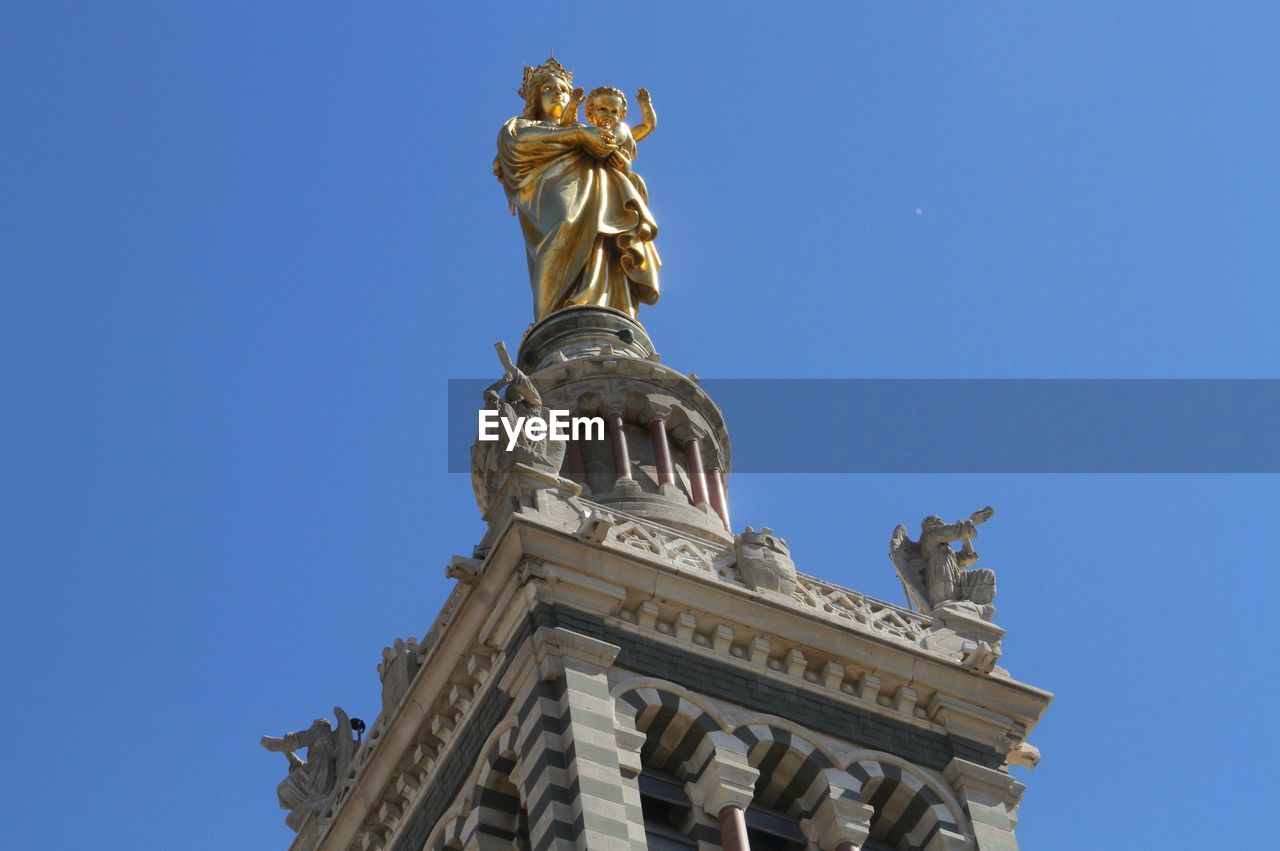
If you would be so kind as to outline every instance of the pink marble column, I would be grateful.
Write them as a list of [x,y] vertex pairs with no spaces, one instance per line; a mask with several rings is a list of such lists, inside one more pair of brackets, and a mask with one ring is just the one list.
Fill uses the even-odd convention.
[[731,531],[731,527],[721,471],[713,466],[707,473],[710,503],[712,507],[720,517],[726,529]]
[[860,845],[852,841],[845,841],[837,845],[835,851],[859,851]]
[[696,438],[689,438],[684,443],[686,465],[691,483],[692,497],[695,507],[708,503],[706,476],[703,469],[700,447]]
[[750,851],[744,812],[740,806],[730,804],[722,808],[719,814],[719,822],[721,834],[723,851]]
[[631,479],[631,464],[621,415],[617,413],[610,413],[607,418],[611,438],[616,471],[618,479]]
[[664,420],[660,418],[653,421],[650,428],[659,486],[675,483],[674,472]]

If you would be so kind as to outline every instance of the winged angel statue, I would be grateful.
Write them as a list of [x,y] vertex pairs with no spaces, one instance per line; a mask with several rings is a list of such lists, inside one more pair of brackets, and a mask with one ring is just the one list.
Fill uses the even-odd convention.
[[[993,601],[996,593],[995,572],[986,568],[970,568],[979,560],[971,542],[977,535],[977,527],[994,516],[994,510],[987,506],[966,519],[947,524],[938,516],[932,515],[923,519],[920,541],[912,541],[901,523],[893,532],[890,541],[890,555],[911,600],[922,610],[927,611],[949,602],[969,603],[976,607],[980,617],[989,621],[994,613]],[[958,551],[951,546],[952,542],[962,542]]]
[[[289,762],[288,774],[277,787],[280,808],[290,811],[285,820],[286,824],[295,831],[300,830],[308,815],[321,811],[339,777],[344,774],[356,750],[356,739],[350,718],[340,707],[334,707],[334,713],[339,723],[336,731],[327,718],[317,718],[307,730],[285,734],[280,738],[265,736],[261,739],[262,746],[271,752],[284,752]],[[305,747],[309,750],[305,761],[298,757],[294,752]]]

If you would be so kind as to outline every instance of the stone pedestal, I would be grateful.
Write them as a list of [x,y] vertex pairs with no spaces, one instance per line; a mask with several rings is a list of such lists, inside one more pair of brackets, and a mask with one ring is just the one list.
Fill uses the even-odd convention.
[[647,334],[639,323],[621,313],[604,308],[582,307],[558,312],[530,328],[521,345],[518,360],[536,386],[546,407],[570,412],[573,417],[598,417],[607,424],[602,439],[576,441],[565,454],[559,473],[580,485],[584,499],[720,542],[729,542],[727,482],[730,469],[729,440],[722,413],[708,395],[689,377],[660,363]]

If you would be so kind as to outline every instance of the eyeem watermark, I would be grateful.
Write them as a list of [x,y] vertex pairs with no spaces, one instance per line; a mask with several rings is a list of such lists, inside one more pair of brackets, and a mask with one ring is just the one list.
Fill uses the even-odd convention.
[[[1280,474],[1280,379],[1039,379],[1035,380],[843,379],[702,379],[699,386],[722,408],[732,442],[734,474],[799,473],[963,473]],[[488,379],[454,379],[449,382],[448,470],[468,474],[476,431],[477,402],[491,383]],[[673,381],[673,396],[684,391]]]
[[499,442],[501,429],[507,436],[506,451],[512,451],[522,434],[526,440],[535,442],[547,439],[560,442],[575,440],[604,440],[605,425],[602,417],[570,417],[570,410],[548,409],[548,416],[518,416],[514,423],[499,416],[499,412],[491,409],[483,409],[478,412],[478,439],[483,442]]

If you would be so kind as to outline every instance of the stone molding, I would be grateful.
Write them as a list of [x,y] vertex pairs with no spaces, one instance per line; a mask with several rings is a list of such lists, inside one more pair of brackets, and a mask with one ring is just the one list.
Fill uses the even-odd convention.
[[[974,688],[985,693],[979,702],[1028,717],[1022,735],[1047,704],[1049,695],[1011,681],[977,676],[956,661],[930,652],[906,635],[915,623],[925,629],[930,619],[802,575],[799,587],[811,589],[805,600],[769,599],[744,587],[732,566],[720,557],[731,550],[656,524],[607,511],[580,499],[576,509],[563,492],[546,491],[526,509],[510,513],[486,539],[488,545],[479,564],[468,563],[467,582],[458,584],[419,647],[423,664],[398,707],[383,707],[321,826],[317,847],[331,851],[353,847],[386,848],[420,800],[434,771],[451,749],[469,712],[509,666],[503,649],[533,607],[546,604],[579,606],[619,628],[810,691],[928,730],[964,736],[956,726]],[[584,507],[607,524],[603,534],[592,542],[579,537]],[[608,654],[592,639],[573,651],[605,668]],[[560,649],[540,661],[552,676],[566,656]],[[1007,734],[1015,725],[988,740],[997,749],[1010,747]]]

